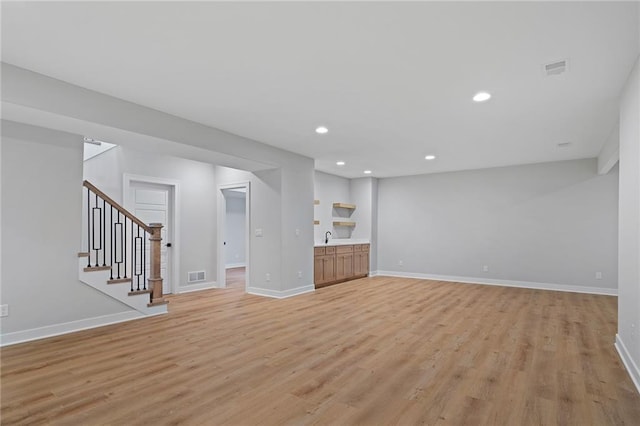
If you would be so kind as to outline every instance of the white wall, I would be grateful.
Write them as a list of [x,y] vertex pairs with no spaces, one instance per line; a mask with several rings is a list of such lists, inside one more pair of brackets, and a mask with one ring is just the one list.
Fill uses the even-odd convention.
[[328,231],[332,233],[329,239],[342,238],[350,238],[352,232],[347,229],[338,229],[333,227],[333,221],[334,215],[341,213],[335,211],[332,206],[334,202],[351,203],[350,180],[348,179],[317,171],[314,171],[314,199],[319,200],[319,204],[314,206],[314,219],[320,221],[320,225],[314,225],[314,239],[316,243],[324,243],[325,237],[325,233]]
[[174,252],[179,252],[179,279],[178,286],[183,287],[187,286],[188,272],[205,270],[208,281],[215,281],[217,273],[216,244],[217,233],[216,218],[216,195],[215,166],[205,163],[133,150],[122,146],[119,146],[86,161],[84,165],[84,177],[119,203],[123,204],[123,177],[124,173],[149,177],[170,179],[179,182],[180,190],[179,220],[180,240],[172,241]]
[[373,205],[374,189],[374,178],[359,178],[350,180],[350,201],[357,206],[355,210],[352,214],[350,219],[357,223],[353,231],[351,237],[355,239],[365,239],[370,240],[371,236],[373,212],[378,207]]
[[246,200],[245,193],[232,191],[225,191],[226,208],[225,239],[226,244],[225,247],[225,265],[227,268],[245,266],[246,212]]
[[621,99],[620,108],[620,126],[619,233],[619,264],[618,333],[616,345],[640,392],[640,58],[626,83]]
[[132,309],[78,281],[78,255],[80,250],[82,221],[82,138],[75,135],[3,121],[2,126],[2,243],[2,304],[9,304],[10,316],[1,319],[1,334],[10,333],[125,312]]
[[[524,282],[549,284],[553,287],[588,289],[614,293],[617,285],[617,169],[604,176],[597,175],[596,163],[593,159],[385,179],[379,179],[379,202],[378,269],[383,271],[468,278],[472,280]],[[595,272],[602,272],[602,280],[595,279]],[[489,268],[488,272],[482,272],[485,265]]]

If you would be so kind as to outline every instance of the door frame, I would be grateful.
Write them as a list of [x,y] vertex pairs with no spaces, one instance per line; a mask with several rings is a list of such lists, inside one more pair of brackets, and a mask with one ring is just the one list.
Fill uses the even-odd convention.
[[241,181],[235,183],[217,185],[217,236],[217,266],[218,270],[217,279],[217,288],[226,288],[226,267],[225,248],[224,244],[225,240],[226,212],[226,199],[222,190],[244,188],[246,192],[245,199],[245,293],[250,286],[250,267],[251,263],[250,256],[251,231],[250,222],[250,210],[251,202],[250,181]]
[[180,223],[180,181],[171,179],[123,173],[123,202],[125,209],[132,211],[134,206],[131,197],[131,189],[132,183],[139,183],[158,184],[172,187],[169,198],[169,208],[171,212],[171,225],[173,236],[171,241],[172,245],[170,254],[171,262],[171,282],[170,289],[172,294],[178,294],[180,272],[179,268],[180,250],[181,246],[180,241],[180,228],[176,225]]

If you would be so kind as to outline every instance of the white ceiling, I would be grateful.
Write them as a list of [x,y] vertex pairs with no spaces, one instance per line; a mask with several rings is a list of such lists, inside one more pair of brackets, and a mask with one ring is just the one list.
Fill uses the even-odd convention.
[[[406,2],[286,2],[274,3],[74,2],[2,3],[2,61],[314,158],[318,170],[348,177],[361,177],[364,169],[372,169],[373,176],[382,177],[595,157],[616,124],[618,96],[640,50],[638,31],[638,4],[634,2],[512,2]],[[545,77],[542,64],[561,59],[569,59],[569,71],[561,76]],[[491,91],[493,99],[478,105],[470,99],[479,90]],[[327,135],[316,135],[313,129],[322,124],[331,129]],[[436,161],[424,161],[425,154],[436,154]],[[561,142],[572,142],[569,148],[557,148]],[[344,167],[335,166],[337,160],[347,161]]]

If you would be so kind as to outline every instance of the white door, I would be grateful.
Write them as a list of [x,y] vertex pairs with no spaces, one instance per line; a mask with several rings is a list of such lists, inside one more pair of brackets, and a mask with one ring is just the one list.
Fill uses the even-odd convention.
[[[172,293],[171,273],[170,269],[171,261],[171,251],[170,247],[172,235],[171,222],[171,187],[165,185],[136,182],[131,182],[131,198],[133,205],[133,214],[142,221],[147,224],[154,223],[159,223],[164,224],[161,233],[162,238],[161,253],[161,276],[163,279],[163,293],[166,294]],[[145,259],[145,267],[147,271],[147,279],[149,276],[149,256],[147,255]],[[146,242],[147,253],[149,253],[149,242],[147,237]]]

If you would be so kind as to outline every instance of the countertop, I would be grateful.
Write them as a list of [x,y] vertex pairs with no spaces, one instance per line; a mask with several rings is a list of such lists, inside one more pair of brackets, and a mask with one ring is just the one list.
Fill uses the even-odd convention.
[[338,246],[344,245],[363,244],[370,244],[370,241],[365,239],[329,239],[329,242],[325,245],[324,241],[320,242],[315,241],[314,247]]

